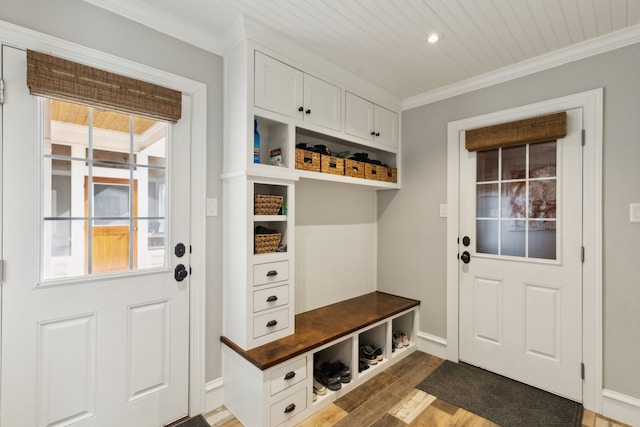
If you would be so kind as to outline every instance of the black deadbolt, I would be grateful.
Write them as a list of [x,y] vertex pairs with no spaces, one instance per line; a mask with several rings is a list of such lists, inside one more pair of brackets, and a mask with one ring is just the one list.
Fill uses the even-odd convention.
[[460,259],[466,264],[468,264],[470,262],[471,256],[470,258],[470,253],[467,251],[465,251],[461,254]]
[[174,251],[175,255],[179,258],[185,255],[186,251],[186,248],[184,244],[183,243],[179,243],[175,245]]
[[469,246],[471,242],[469,237],[468,236],[464,236],[462,242],[465,247]]
[[174,271],[174,274],[175,280],[179,282],[184,280],[188,275],[189,274],[186,268],[183,264],[178,264],[180,265],[177,265]]

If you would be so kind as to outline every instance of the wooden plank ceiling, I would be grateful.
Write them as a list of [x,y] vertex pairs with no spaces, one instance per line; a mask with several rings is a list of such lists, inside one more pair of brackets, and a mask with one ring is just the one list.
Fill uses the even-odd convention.
[[[422,94],[608,34],[640,24],[640,1],[636,0],[269,0],[136,0],[84,0],[221,55],[225,53],[228,32],[242,14],[245,18],[245,31],[248,36],[266,46],[276,46],[283,36],[306,49],[324,57],[401,99]],[[427,34],[433,31],[441,32],[445,37],[435,45],[426,44]]]
[[[66,123],[84,126],[88,126],[88,107],[81,105],[55,100],[51,100],[51,120]],[[93,116],[93,126],[102,129],[128,133],[130,128],[129,116],[124,114],[96,109],[94,109]],[[137,136],[142,134],[158,122],[157,121],[144,118],[134,117],[134,132]]]

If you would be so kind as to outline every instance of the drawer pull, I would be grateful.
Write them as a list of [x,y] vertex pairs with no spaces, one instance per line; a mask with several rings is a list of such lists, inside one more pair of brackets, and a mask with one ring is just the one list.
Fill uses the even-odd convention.
[[289,404],[284,410],[284,413],[289,413],[294,411],[296,406],[292,403],[293,404]]
[[273,302],[278,300],[278,297],[274,295],[270,296],[265,300],[268,302]]
[[270,320],[266,325],[267,327],[271,327],[276,326],[278,322],[275,320]]
[[265,274],[267,275],[265,276],[270,277],[277,276],[278,274],[279,273],[275,270],[271,270]]
[[284,377],[285,380],[289,380],[295,377],[296,373],[293,371],[289,371]]

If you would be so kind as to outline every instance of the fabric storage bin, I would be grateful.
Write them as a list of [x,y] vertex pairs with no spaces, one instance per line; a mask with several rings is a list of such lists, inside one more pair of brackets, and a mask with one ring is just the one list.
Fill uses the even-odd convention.
[[358,178],[365,178],[365,165],[364,163],[349,159],[345,159],[344,171],[344,175],[346,176]]
[[320,153],[318,153],[301,149],[295,149],[295,167],[296,169],[312,171],[319,172],[321,171]]
[[321,155],[321,172],[326,173],[338,175],[344,175],[344,168],[345,160],[342,158],[326,155]]

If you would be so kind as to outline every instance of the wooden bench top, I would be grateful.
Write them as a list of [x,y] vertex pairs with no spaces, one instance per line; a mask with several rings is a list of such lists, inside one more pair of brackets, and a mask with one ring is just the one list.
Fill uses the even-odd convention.
[[258,368],[264,370],[370,325],[419,305],[420,301],[380,292],[374,292],[295,315],[295,333],[285,337],[247,351],[244,350],[228,338],[222,336],[220,340]]

